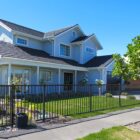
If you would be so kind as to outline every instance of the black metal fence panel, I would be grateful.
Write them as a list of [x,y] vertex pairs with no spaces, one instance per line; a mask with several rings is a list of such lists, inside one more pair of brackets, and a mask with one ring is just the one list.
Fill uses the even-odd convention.
[[120,91],[120,85],[104,85],[100,86],[91,84],[93,85],[0,85],[0,126],[6,126],[10,125],[13,126],[15,122],[16,114],[21,113],[25,113],[28,115],[29,121],[36,121],[40,120],[44,121],[47,119],[51,119],[62,116],[69,116],[77,114],[92,112],[109,109],[121,107],[130,105],[139,104],[140,104],[140,100],[135,99],[132,96],[128,98],[125,94],[126,94],[126,90],[122,95],[122,91]]

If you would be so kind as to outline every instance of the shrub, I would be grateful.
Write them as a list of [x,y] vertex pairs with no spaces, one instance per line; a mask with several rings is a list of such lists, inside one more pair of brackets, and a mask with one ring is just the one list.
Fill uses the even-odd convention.
[[121,95],[126,96],[129,94],[126,92],[122,92]]
[[113,97],[111,93],[106,93],[106,95],[105,93],[106,97]]
[[132,95],[130,95],[126,97],[128,98],[126,99],[135,100],[136,100],[136,97]]

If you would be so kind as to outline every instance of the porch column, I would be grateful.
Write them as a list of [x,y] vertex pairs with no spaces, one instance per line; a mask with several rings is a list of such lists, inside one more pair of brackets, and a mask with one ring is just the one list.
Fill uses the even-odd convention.
[[74,81],[75,85],[74,88],[76,89],[74,89],[76,93],[77,89],[77,70],[75,70],[75,76]]
[[39,78],[40,72],[39,73],[40,69],[40,68],[41,67],[37,66],[37,76],[36,74],[37,78],[36,84],[39,85]]
[[58,91],[60,94],[61,89],[61,85],[60,87],[61,81],[61,69],[58,69]]
[[8,85],[12,84],[11,83],[11,64],[9,64],[8,67]]

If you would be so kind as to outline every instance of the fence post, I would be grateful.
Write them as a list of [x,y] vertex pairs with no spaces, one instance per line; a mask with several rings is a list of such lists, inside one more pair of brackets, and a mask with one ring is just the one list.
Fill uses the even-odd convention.
[[119,93],[119,107],[121,107],[121,94],[122,88],[120,83],[119,86],[119,90],[120,88]]
[[90,102],[89,100],[90,108],[90,112],[92,112],[92,85],[90,83],[89,88],[89,94]]
[[11,128],[13,128],[14,122],[14,101],[15,89],[15,85],[8,85],[10,86],[9,90],[10,88],[10,122]]
[[44,85],[43,88],[43,122],[45,122],[45,95],[46,89],[46,85]]

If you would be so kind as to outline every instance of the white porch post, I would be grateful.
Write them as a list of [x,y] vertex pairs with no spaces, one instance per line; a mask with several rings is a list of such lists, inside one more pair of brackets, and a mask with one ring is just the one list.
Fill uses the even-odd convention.
[[8,67],[8,85],[12,84],[11,83],[11,64],[9,64]]
[[77,89],[77,70],[75,70],[75,81],[74,79],[75,86],[74,88],[76,89],[74,89],[76,93]]
[[39,73],[40,69],[40,68],[41,67],[37,66],[37,76],[36,74],[37,78],[36,84],[39,85],[39,78],[40,72]]
[[58,69],[58,91],[60,94],[61,89],[61,85],[60,87],[61,81],[61,69]]

